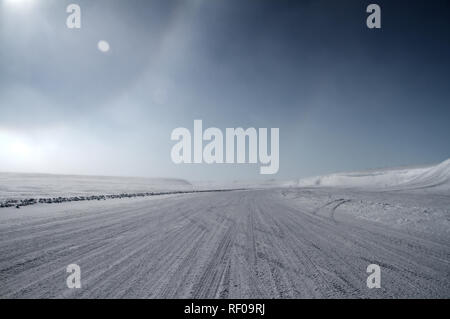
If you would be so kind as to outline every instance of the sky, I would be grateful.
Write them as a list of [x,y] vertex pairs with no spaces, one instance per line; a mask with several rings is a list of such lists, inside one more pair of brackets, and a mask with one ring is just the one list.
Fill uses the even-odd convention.
[[[450,6],[448,1],[367,1],[187,0],[95,0],[0,0],[0,171],[184,178],[194,180],[289,179],[345,171],[434,163],[450,158]],[[203,119],[203,127],[234,128],[280,128],[280,168],[276,175],[259,175],[259,164],[174,164],[169,155],[175,142],[169,138],[176,127],[193,128],[194,119]],[[66,7],[73,2],[81,7],[81,29],[66,28]],[[372,2],[381,6],[381,29],[368,29],[366,8]],[[106,53],[97,49],[100,40],[108,42],[110,49]]]

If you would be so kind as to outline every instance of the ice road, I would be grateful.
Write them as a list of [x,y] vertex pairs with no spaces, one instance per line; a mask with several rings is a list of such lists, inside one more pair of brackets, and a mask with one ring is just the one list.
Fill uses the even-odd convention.
[[[389,225],[356,216],[356,204],[363,211],[370,194],[347,193],[339,195],[342,200],[330,198],[321,190],[286,189],[261,189],[220,192],[170,195],[152,198],[130,199],[34,206],[19,209],[9,208],[0,210],[0,298],[305,298],[411,298],[450,297],[450,254],[448,228],[436,233]],[[80,265],[82,288],[70,290],[66,284],[66,266],[74,263]],[[366,267],[370,264],[378,264],[381,268],[381,289],[368,289]],[[346,203],[351,203],[351,213],[346,213]],[[447,207],[449,200],[445,195],[443,206]],[[442,218],[448,221],[448,215]]]

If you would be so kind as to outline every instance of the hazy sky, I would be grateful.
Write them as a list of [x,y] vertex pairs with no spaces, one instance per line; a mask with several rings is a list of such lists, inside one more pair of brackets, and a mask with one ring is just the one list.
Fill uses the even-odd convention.
[[[288,179],[339,171],[437,162],[450,158],[450,6],[448,1],[367,1],[183,0],[94,0],[0,0],[0,171],[179,177],[191,179],[243,179],[266,178]],[[192,129],[194,119],[202,119],[205,127],[276,127],[280,127],[280,170],[276,176],[259,176],[259,165],[174,165],[170,157],[170,150],[175,143],[169,139],[173,129],[182,126]],[[382,7],[382,30],[371,30],[366,27],[366,6],[376,2]],[[78,30],[66,28],[66,6],[75,2],[81,6],[82,27]],[[97,49],[98,40],[108,41],[111,49],[105,54]]]

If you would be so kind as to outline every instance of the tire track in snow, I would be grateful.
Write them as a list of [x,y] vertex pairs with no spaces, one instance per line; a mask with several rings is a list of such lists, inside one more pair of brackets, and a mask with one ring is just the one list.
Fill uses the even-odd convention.
[[[404,232],[371,222],[333,214],[328,216],[305,210],[289,198],[273,190],[255,190],[217,193],[184,194],[165,198],[123,202],[109,201],[76,207],[63,205],[42,213],[37,205],[21,209],[21,215],[2,218],[0,228],[0,298],[67,298],[301,298],[308,297],[347,298],[448,297],[450,293],[449,275],[450,251],[447,246]],[[382,289],[368,290],[366,286],[366,268],[369,263],[378,263],[382,268]],[[71,263],[79,264],[82,271],[82,290],[67,289],[65,267]],[[345,200],[335,201],[331,209],[345,209]],[[304,195],[314,196],[313,192]]]

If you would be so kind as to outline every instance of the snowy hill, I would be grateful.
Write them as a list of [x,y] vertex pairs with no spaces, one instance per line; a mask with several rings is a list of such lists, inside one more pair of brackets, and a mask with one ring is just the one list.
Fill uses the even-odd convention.
[[411,168],[389,169],[361,172],[341,173],[302,179],[298,180],[298,186],[305,187],[319,187],[323,186],[330,187],[356,188],[369,189],[397,190],[418,189],[427,189],[435,191],[450,192],[450,159],[436,165],[418,168]]

